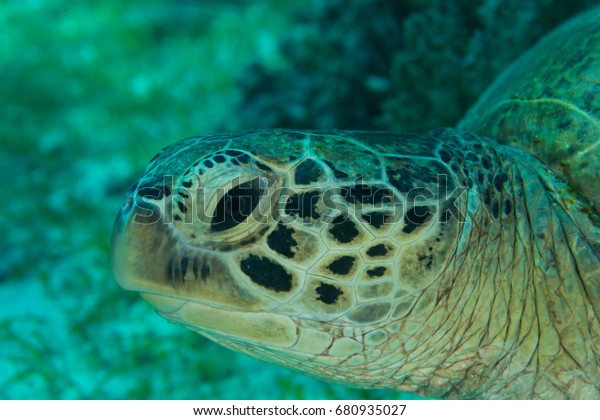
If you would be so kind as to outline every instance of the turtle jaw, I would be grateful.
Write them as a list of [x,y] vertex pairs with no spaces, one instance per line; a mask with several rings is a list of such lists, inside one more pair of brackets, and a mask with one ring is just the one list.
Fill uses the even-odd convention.
[[180,324],[194,331],[213,339],[241,341],[250,344],[270,347],[277,349],[285,349],[295,344],[298,340],[296,325],[291,317],[270,312],[261,312],[238,310],[216,307],[208,304],[180,298],[146,293],[141,296],[154,307],[159,315],[172,322]]

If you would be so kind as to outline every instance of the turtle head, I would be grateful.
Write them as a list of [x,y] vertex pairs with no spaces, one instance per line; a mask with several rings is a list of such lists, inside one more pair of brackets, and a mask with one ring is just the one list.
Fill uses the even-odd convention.
[[[398,358],[399,328],[408,336],[417,336],[439,293],[435,283],[447,266],[458,230],[457,223],[439,223],[438,173],[443,175],[443,188],[455,189],[454,175],[434,155],[439,140],[416,135],[369,134],[370,147],[365,146],[365,133],[310,133],[272,131],[185,140],[166,149],[151,161],[143,177],[129,191],[115,223],[112,248],[113,271],[122,288],[139,292],[162,316],[236,350],[326,378],[347,382],[359,371],[377,372],[376,359],[383,367],[387,358]],[[395,155],[387,156],[372,149],[396,147]],[[440,210],[451,209],[454,200],[448,200]],[[381,375],[373,374],[370,381],[382,381]]]

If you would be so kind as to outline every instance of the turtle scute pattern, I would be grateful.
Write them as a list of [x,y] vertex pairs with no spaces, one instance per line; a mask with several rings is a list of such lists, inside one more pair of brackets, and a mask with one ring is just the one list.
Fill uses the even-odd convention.
[[[522,217],[536,201],[537,223],[562,223],[556,215],[540,182],[528,188],[523,178],[535,178],[537,161],[523,153],[519,167],[488,140],[459,130],[443,129],[425,135],[349,132],[258,131],[232,137],[210,137],[187,140],[161,154],[150,163],[147,173],[133,189],[117,221],[113,241],[115,275],[125,288],[140,291],[162,316],[191,328],[228,347],[334,381],[364,387],[390,387],[438,397],[447,396],[546,396],[548,386],[560,397],[570,392],[545,383],[537,394],[539,366],[528,361],[541,347],[539,317],[536,311],[538,289],[532,290],[533,243],[518,239],[533,234],[532,220]],[[544,271],[560,270],[558,290],[563,286],[577,300],[581,291],[565,285],[573,276],[573,262],[552,260]],[[578,344],[559,342],[559,333],[543,338],[574,353]],[[581,310],[556,298],[556,312]],[[571,244],[579,240],[577,229],[562,233]],[[551,368],[556,354],[537,358]],[[552,253],[562,253],[562,247],[546,242]],[[520,381],[498,380],[509,372]],[[598,377],[596,366],[584,384]],[[575,362],[589,365],[590,354]],[[590,340],[589,330],[576,339]],[[598,338],[587,349],[593,352]]]

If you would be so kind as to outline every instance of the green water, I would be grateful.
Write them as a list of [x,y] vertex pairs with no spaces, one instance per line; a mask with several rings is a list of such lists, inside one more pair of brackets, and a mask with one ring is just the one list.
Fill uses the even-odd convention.
[[2,203],[0,212],[0,399],[88,399],[403,398],[407,395],[387,390],[365,391],[331,385],[227,351],[182,328],[167,323],[136,295],[119,289],[112,276],[109,257],[111,227],[125,191],[140,176],[147,161],[164,146],[181,138],[216,131],[273,127],[390,129],[418,131],[455,123],[498,72],[546,31],[594,1],[491,1],[286,1],[191,1],[141,0],[128,2],[108,1],[23,0],[2,2],[0,6],[0,155]]

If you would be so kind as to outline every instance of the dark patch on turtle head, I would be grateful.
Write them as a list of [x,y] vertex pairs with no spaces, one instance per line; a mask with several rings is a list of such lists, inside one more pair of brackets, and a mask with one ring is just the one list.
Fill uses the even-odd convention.
[[224,151],[225,154],[231,157],[239,157],[243,155],[245,155],[245,153],[241,151],[232,149],[228,149]]
[[317,219],[321,216],[317,210],[317,205],[320,199],[321,193],[319,190],[315,190],[302,193],[295,194],[289,197],[285,207],[285,212],[289,215],[296,215],[303,219],[306,218]]
[[376,267],[372,269],[367,270],[367,275],[372,278],[375,277],[379,277],[383,276],[386,271],[386,267],[380,266],[381,267]]
[[336,303],[338,299],[343,293],[339,288],[330,284],[325,283],[321,282],[319,286],[315,290],[317,294],[317,300],[319,300],[326,304],[332,305]]
[[227,159],[222,155],[220,154],[213,156],[213,161],[218,164],[220,164],[226,162]]
[[333,274],[344,275],[348,274],[351,270],[355,262],[355,258],[350,256],[342,256],[330,263],[327,267]]
[[404,216],[404,226],[402,230],[405,233],[409,234],[416,230],[419,227],[431,220],[433,215],[430,210],[428,206],[415,206],[407,211]]
[[341,215],[333,220],[332,225],[329,230],[329,231],[333,236],[335,240],[341,243],[347,243],[351,242],[359,235],[359,231],[358,231],[354,222],[344,215]]
[[494,219],[498,219],[499,215],[499,203],[498,201],[494,201],[492,204],[491,208],[492,212],[492,215]]
[[311,183],[317,182],[324,178],[324,173],[319,164],[312,159],[308,158],[299,164],[295,171],[295,181],[297,185],[307,185]]
[[266,172],[268,172],[270,173],[274,171],[269,166],[258,161],[255,161],[256,166],[260,169]]
[[505,198],[503,209],[505,215],[507,216],[511,214],[512,210],[512,201],[507,198],[506,200]]
[[276,228],[267,238],[267,243],[269,247],[280,254],[285,256],[289,258],[294,258],[295,253],[291,248],[299,244],[297,242],[293,237],[294,229],[288,227],[283,224],[279,223]]
[[366,254],[371,257],[382,256],[386,256],[389,251],[388,247],[384,244],[379,244],[371,247],[367,250]]
[[372,211],[374,212],[366,213],[361,216],[363,220],[372,226],[377,229],[381,228],[386,222],[389,216],[388,214],[383,212],[377,211]]
[[499,192],[502,192],[504,183],[508,180],[508,177],[506,173],[499,173],[494,176],[493,181],[494,188]]
[[261,286],[276,292],[286,292],[291,290],[293,277],[279,264],[266,257],[261,257],[251,254],[242,260],[240,268],[253,282]]

